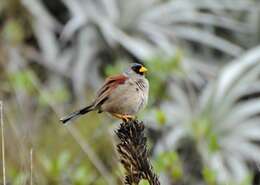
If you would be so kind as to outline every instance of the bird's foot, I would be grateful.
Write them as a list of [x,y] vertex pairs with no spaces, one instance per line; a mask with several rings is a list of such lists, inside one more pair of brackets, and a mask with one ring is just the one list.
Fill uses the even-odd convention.
[[135,119],[135,116],[131,115],[123,115],[122,118],[123,121],[126,122],[131,121]]
[[123,120],[125,122],[127,122],[135,119],[135,116],[132,115],[122,114],[113,113],[112,115],[117,118]]

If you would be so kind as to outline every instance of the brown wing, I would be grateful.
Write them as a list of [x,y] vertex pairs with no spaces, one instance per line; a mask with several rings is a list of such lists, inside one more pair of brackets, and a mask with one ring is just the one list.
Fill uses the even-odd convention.
[[128,77],[125,77],[127,76],[120,74],[122,75],[117,75],[106,78],[106,79],[103,85],[97,93],[97,96],[95,102],[94,101],[95,107],[102,105],[108,98],[110,93],[119,85],[124,84]]

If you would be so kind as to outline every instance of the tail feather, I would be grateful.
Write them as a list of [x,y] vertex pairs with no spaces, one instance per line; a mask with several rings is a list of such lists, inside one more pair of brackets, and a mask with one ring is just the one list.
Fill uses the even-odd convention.
[[73,112],[67,116],[63,118],[60,119],[60,121],[64,124],[65,124],[69,121],[75,120],[76,119],[82,115],[83,115],[93,110],[93,105],[89,105],[91,106],[88,106],[77,111]]

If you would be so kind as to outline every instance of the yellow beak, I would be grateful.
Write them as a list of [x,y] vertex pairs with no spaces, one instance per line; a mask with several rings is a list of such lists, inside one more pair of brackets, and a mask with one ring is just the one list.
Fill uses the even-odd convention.
[[142,66],[139,71],[139,72],[144,73],[148,71],[147,68],[146,68],[143,66]]

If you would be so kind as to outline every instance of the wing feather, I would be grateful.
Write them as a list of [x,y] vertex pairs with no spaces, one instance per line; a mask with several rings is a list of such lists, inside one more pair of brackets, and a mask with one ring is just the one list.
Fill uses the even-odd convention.
[[94,104],[96,105],[94,106],[100,106],[101,102],[102,104],[110,97],[108,97],[114,89],[120,85],[124,84],[125,82],[128,78],[127,76],[121,74],[119,75],[111,76],[107,78],[106,79],[103,85],[97,93],[97,96]]

